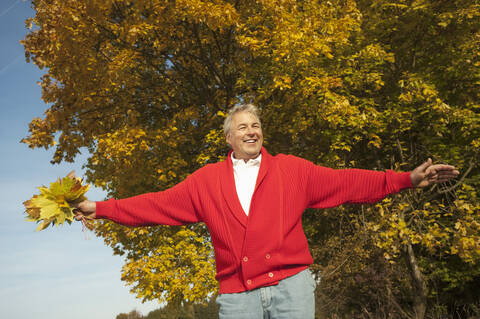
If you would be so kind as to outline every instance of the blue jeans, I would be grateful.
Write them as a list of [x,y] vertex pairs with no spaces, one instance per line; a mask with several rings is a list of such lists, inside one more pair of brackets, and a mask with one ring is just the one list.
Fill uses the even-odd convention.
[[314,319],[315,308],[314,295],[315,286],[316,284],[309,270],[309,268],[295,275],[281,280],[278,285],[259,288],[249,291],[239,293],[221,294],[218,296],[216,302],[220,305],[219,316],[220,319]]

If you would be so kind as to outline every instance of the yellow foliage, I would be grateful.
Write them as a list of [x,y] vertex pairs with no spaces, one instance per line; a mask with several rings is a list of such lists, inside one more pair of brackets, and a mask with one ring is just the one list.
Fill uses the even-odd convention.
[[[472,158],[477,162],[480,147],[479,88],[478,68],[480,64],[478,26],[479,9],[471,0],[443,8],[421,6],[422,2],[362,1],[283,1],[123,0],[32,0],[36,15],[26,23],[31,30],[22,42],[27,59],[46,71],[41,80],[42,98],[49,106],[43,117],[31,120],[28,137],[22,140],[31,147],[55,148],[53,162],[70,161],[85,147],[91,154],[86,165],[88,181],[106,189],[110,196],[120,198],[171,187],[201,166],[224,158],[228,150],[221,126],[229,107],[240,102],[253,102],[260,107],[266,147],[273,153],[291,153],[329,167],[410,170],[429,156],[438,162],[449,162],[466,171]],[[393,264],[409,242],[427,254],[455,254],[468,263],[478,262],[478,168],[473,167],[464,187],[446,185],[421,193],[411,191],[385,200],[376,206],[365,222],[377,244]],[[117,254],[128,254],[123,277],[142,298],[168,300],[176,295],[198,302],[213,290],[213,261],[208,232],[201,226],[187,228],[196,235],[164,227],[131,230],[103,222],[96,231]]]
[[61,225],[68,221],[69,225],[74,220],[73,204],[82,201],[86,199],[84,195],[89,189],[89,185],[82,185],[82,179],[74,176],[74,172],[70,172],[66,177],[59,179],[55,182],[51,183],[49,188],[44,186],[38,188],[41,194],[35,195],[30,199],[24,202],[28,221],[40,222],[37,231],[41,231],[51,225]]

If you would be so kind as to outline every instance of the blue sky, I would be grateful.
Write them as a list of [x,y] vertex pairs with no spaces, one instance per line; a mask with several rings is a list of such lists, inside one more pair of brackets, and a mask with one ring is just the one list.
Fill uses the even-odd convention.
[[[0,211],[0,318],[19,319],[29,318],[42,319],[73,319],[77,318],[102,319],[115,318],[117,314],[136,309],[145,315],[160,306],[155,302],[143,303],[128,292],[129,288],[119,279],[124,258],[112,255],[112,250],[99,239],[90,234],[90,239],[86,239],[79,222],[58,228],[49,228],[41,232],[35,232],[36,224],[26,222],[22,202],[39,192],[36,187],[51,182],[75,169],[79,177],[83,174],[82,166],[87,154],[79,156],[75,163],[66,163],[51,166],[52,150],[30,149],[19,141],[28,134],[28,123],[35,117],[42,117],[47,106],[41,99],[41,90],[38,84],[42,73],[34,64],[25,62],[23,47],[18,43],[27,33],[24,22],[26,18],[35,16],[29,1],[17,0],[0,0],[0,150],[0,201],[3,207]],[[100,189],[91,189],[86,195],[92,200],[102,200],[106,196]]]

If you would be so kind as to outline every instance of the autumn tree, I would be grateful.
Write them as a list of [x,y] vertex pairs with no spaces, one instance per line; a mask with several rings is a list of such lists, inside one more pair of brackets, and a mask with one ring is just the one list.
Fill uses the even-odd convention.
[[[343,73],[343,85],[340,90],[348,90],[350,98],[375,107],[371,113],[377,121],[368,128],[378,139],[379,144],[370,144],[354,139],[345,153],[346,164],[353,159],[356,165],[378,169],[406,169],[428,157],[460,166],[463,174],[460,181],[424,191],[412,191],[386,200],[374,207],[333,212],[349,216],[344,219],[332,218],[328,225],[334,229],[333,234],[317,223],[317,229],[327,230],[323,247],[335,248],[337,263],[327,267],[331,280],[347,278],[348,290],[362,289],[380,281],[383,300],[390,300],[388,309],[400,317],[411,316],[423,319],[429,303],[432,312],[436,302],[444,309],[475,300],[471,294],[479,277],[479,209],[476,190],[478,186],[479,130],[478,100],[479,94],[479,8],[475,2],[415,1],[358,1],[357,5],[362,14],[361,34],[355,37],[360,47],[369,48],[370,57],[354,54],[353,69]],[[360,293],[354,298],[344,295],[345,309],[355,308],[366,316],[380,308],[373,297],[371,304],[358,302]],[[380,251],[393,266],[383,265],[377,256]],[[332,256],[331,252],[322,251],[320,257]],[[344,265],[347,276],[335,267]],[[409,274],[410,282],[406,287],[405,274]],[[377,249],[371,246],[374,238]],[[337,290],[329,290],[333,297]],[[366,79],[377,79],[369,84]],[[358,245],[350,244],[353,239]]]
[[[381,292],[396,315],[423,318],[433,300],[447,304],[446,297],[458,288],[466,287],[479,278],[480,235],[480,211],[476,193],[480,182],[478,163],[480,144],[479,88],[480,78],[480,9],[474,0],[450,1],[360,1],[295,1],[107,0],[32,0],[36,15],[26,23],[32,29],[23,41],[27,58],[46,71],[41,81],[44,102],[51,103],[43,118],[32,119],[29,135],[23,141],[31,147],[56,148],[52,162],[73,161],[80,150],[88,151],[87,180],[108,191],[110,197],[120,198],[169,188],[203,165],[223,159],[227,150],[220,126],[227,109],[238,102],[253,102],[261,107],[266,147],[273,153],[291,153],[329,167],[410,170],[429,157],[456,165],[462,173],[461,180],[422,191],[413,190],[391,197],[375,206],[342,207],[322,212],[306,212],[304,222],[316,262],[313,268],[324,271],[319,291],[325,316],[336,312],[359,316],[375,313]],[[144,300],[157,299],[186,306],[203,301],[215,290],[213,253],[206,226],[129,228],[102,221],[95,230],[116,253],[126,257],[121,278],[132,286],[132,292]],[[370,291],[363,306],[348,296],[347,291]],[[346,298],[340,303],[324,287]]]

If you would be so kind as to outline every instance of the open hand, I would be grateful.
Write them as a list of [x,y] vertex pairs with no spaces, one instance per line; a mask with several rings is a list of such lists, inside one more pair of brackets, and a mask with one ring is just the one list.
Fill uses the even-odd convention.
[[425,187],[430,185],[434,183],[440,183],[445,182],[453,178],[456,178],[459,174],[459,172],[454,166],[442,164],[437,164],[433,165],[430,157],[427,161],[416,168],[411,172],[410,177],[413,187]]

